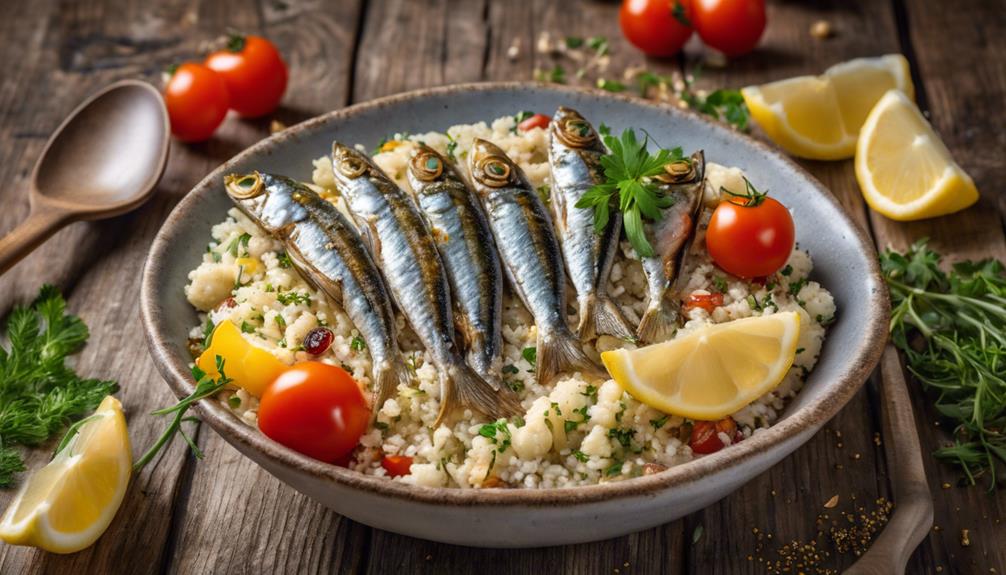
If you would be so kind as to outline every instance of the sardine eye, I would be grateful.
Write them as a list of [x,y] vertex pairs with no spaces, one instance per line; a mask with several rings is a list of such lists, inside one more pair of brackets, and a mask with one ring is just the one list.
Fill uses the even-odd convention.
[[225,187],[229,195],[236,199],[242,200],[253,198],[264,192],[264,185],[261,176],[258,172],[255,172],[242,176],[235,174],[230,174],[224,178]]
[[590,124],[585,119],[574,117],[561,120],[557,131],[557,135],[562,142],[572,147],[586,147],[592,144],[598,138]]
[[358,178],[366,172],[367,166],[365,162],[359,158],[347,155],[339,158],[337,162],[337,168],[341,174],[348,178]]
[[507,184],[510,179],[511,169],[508,163],[498,156],[489,156],[478,161],[477,166],[476,177],[484,184],[490,187],[501,187]]
[[688,181],[693,179],[695,175],[695,169],[693,163],[687,159],[682,159],[665,164],[663,168],[664,173],[657,175],[655,179],[668,183],[679,183]]
[[427,182],[436,180],[443,172],[444,167],[441,158],[432,152],[421,152],[412,158],[410,165],[413,175],[420,180]]

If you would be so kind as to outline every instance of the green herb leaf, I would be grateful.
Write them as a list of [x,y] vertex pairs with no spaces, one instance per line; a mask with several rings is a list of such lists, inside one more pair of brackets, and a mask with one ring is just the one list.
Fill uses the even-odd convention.
[[609,80],[602,78],[597,78],[597,87],[603,90],[611,92],[622,92],[626,90],[626,86],[622,83],[614,80]]
[[535,347],[527,347],[522,350],[522,356],[526,361],[532,365],[532,367],[536,366],[536,359],[537,351]]
[[680,0],[675,0],[672,9],[672,15],[681,25],[692,29],[693,25],[687,16],[687,14],[684,6]]
[[45,284],[31,305],[16,307],[9,316],[6,325],[9,348],[0,348],[0,488],[13,485],[15,474],[25,469],[18,446],[38,446],[60,431],[73,420],[93,410],[105,396],[115,392],[118,386],[114,381],[81,378],[66,362],[67,357],[79,351],[88,339],[88,328],[77,316],[66,313],[66,303],[56,288]]
[[351,341],[350,348],[354,351],[358,352],[363,351],[367,347],[365,342],[363,338],[359,336],[354,336]]
[[992,490],[1006,467],[1006,336],[1006,277],[1001,263],[994,260],[966,261],[955,264],[948,273],[939,268],[940,257],[921,240],[904,253],[888,250],[879,257],[890,292],[892,310],[890,328],[892,341],[903,353],[909,370],[932,395],[935,409],[955,424],[954,445],[935,451],[935,457],[961,467],[967,482],[974,484],[978,477],[988,473]]
[[565,44],[567,48],[574,49],[578,48],[584,45],[584,39],[580,37],[570,36],[565,37]]

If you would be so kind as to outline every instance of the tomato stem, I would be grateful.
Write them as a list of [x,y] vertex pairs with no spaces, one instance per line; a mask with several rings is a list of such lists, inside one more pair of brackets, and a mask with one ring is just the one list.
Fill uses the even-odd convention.
[[234,53],[240,53],[244,48],[246,44],[246,35],[233,31],[228,33],[227,50]]
[[[742,176],[745,183],[746,189],[744,193],[735,193],[720,185],[720,192],[731,196],[727,201],[735,205],[743,207],[756,207],[762,204],[767,196],[768,192],[759,192],[748,179]],[[743,199],[743,201],[735,201],[734,198]]]

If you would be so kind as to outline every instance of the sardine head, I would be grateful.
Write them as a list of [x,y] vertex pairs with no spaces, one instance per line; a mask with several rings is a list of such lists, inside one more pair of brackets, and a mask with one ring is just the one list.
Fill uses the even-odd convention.
[[305,213],[304,205],[314,193],[304,185],[289,178],[256,172],[242,175],[232,174],[224,177],[224,183],[226,192],[238,208],[269,233],[273,233],[302,219]]
[[492,188],[499,188],[510,185],[517,185],[519,169],[513,162],[498,146],[484,139],[477,138],[473,141],[471,153],[469,155],[469,166],[472,179],[478,184]]
[[337,142],[333,142],[331,158],[332,162],[334,175],[337,182],[348,183],[360,178],[368,175],[375,168],[367,157],[356,149],[336,141]]
[[425,144],[416,143],[417,151],[408,164],[408,176],[411,187],[417,193],[422,193],[428,190],[432,191],[436,183],[447,181],[452,175],[452,169],[443,156]]
[[587,148],[598,146],[600,141],[597,133],[589,122],[578,112],[571,108],[560,106],[554,116],[549,128],[552,136],[567,146],[574,148]]

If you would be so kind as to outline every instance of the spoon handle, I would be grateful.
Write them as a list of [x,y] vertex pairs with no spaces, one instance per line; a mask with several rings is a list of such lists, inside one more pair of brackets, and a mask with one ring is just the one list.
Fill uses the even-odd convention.
[[896,507],[892,517],[878,538],[856,563],[846,570],[843,575],[879,575],[902,574],[913,551],[926,536],[933,523],[934,507],[925,471],[922,454],[909,394],[897,350],[889,343],[882,357],[881,372],[885,448]]
[[0,275],[4,274],[19,261],[32,251],[63,226],[69,222],[70,218],[68,213],[60,208],[44,205],[33,206],[28,218],[0,240]]

